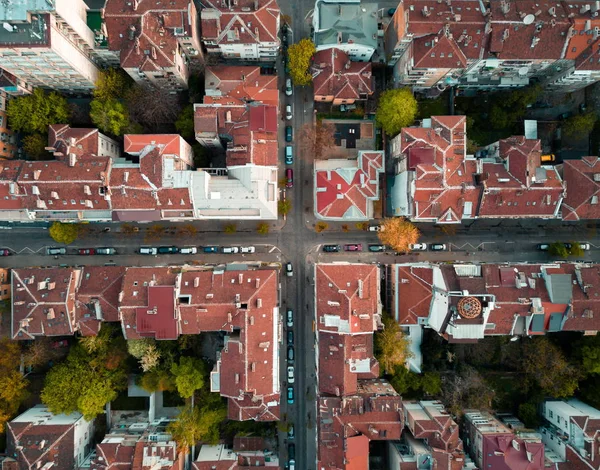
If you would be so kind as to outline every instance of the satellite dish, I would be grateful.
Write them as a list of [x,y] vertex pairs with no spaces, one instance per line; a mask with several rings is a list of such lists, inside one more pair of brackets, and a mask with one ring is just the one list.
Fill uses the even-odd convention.
[[522,76],[526,76],[528,74],[529,68],[526,66],[518,69],[518,75]]
[[531,14],[527,14],[523,19],[523,22],[525,25],[529,25],[533,23],[535,20],[535,15]]

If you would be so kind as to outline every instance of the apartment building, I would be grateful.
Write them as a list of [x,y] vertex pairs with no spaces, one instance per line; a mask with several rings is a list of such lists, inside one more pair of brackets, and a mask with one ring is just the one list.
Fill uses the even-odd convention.
[[74,412],[68,415],[62,414],[56,415],[52,413],[43,405],[36,405],[12,420],[6,424],[7,446],[7,453],[15,459],[20,470],[33,470],[43,468],[76,468],[83,463],[92,450],[92,443],[95,430],[94,421],[86,421],[80,413]]
[[98,75],[98,67],[95,61],[94,48],[94,35],[86,23],[86,6],[83,0],[57,0],[50,2],[43,0],[16,0],[0,4],[0,21],[4,25],[0,30],[0,61],[2,68],[30,86],[47,88],[73,94],[88,93],[93,87]]
[[377,3],[362,2],[358,0],[341,1],[337,0],[316,0],[313,15],[313,23],[314,33],[313,38],[317,51],[321,51],[336,48],[346,53],[352,61],[363,62],[369,62],[378,47],[378,22],[377,13],[378,7]]
[[211,390],[229,399],[228,419],[270,421],[279,420],[279,339],[278,270],[260,268],[248,264],[243,270],[228,270],[199,268],[189,269],[175,268],[95,266],[74,268],[33,268],[12,270],[12,302],[11,337],[16,340],[30,340],[40,336],[97,335],[103,321],[120,322],[125,339],[154,338],[158,340],[173,340],[184,334],[199,334],[206,331],[221,331],[226,333],[223,348],[218,352],[215,367],[211,374]]
[[561,218],[561,205],[565,195],[565,188],[557,168],[541,164],[541,141],[519,136],[514,136],[489,145],[482,156],[468,155],[466,149],[467,136],[465,116],[435,116],[423,120],[420,127],[403,128],[399,135],[393,138],[391,144],[396,174],[391,196],[393,215],[407,217],[416,222],[434,222],[440,224],[457,224],[479,218],[525,218],[554,219]]
[[120,53],[120,65],[137,83],[150,85],[175,92],[186,89],[190,72],[189,65],[191,60],[201,59],[201,49],[199,39],[199,28],[198,13],[193,0],[107,0],[103,13],[108,39],[108,50]]
[[202,40],[208,54],[221,56],[225,59],[245,61],[272,62],[276,60],[281,42],[278,36],[280,27],[280,10],[276,0],[201,0],[202,7],[200,12],[202,31]]
[[476,0],[443,1],[409,0],[400,3],[385,33],[387,64],[393,67],[394,83],[398,86],[408,85],[419,91],[434,87],[441,91],[447,87],[495,89],[529,85],[533,80],[551,89],[570,91],[584,87],[600,79],[600,64],[597,59],[598,30],[600,32],[599,3],[574,1],[537,3],[530,0],[504,0],[484,4]]
[[192,470],[211,470],[223,468],[229,470],[272,470],[280,467],[277,452],[270,449],[264,439],[260,437],[246,437],[236,436],[233,443],[233,447],[230,448],[223,444],[211,445],[202,445],[196,460],[192,462]]
[[13,131],[8,128],[8,117],[6,112],[9,96],[10,95],[0,88],[0,160],[11,159],[16,157],[17,153],[16,137]]

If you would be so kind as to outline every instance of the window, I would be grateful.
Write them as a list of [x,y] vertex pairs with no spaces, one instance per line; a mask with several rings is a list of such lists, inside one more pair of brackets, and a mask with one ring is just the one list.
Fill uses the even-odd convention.
[[572,51],[574,54],[577,50],[577,48],[575,47],[574,48],[573,46]]
[[552,420],[553,416],[553,411],[550,410],[549,412],[549,416]]

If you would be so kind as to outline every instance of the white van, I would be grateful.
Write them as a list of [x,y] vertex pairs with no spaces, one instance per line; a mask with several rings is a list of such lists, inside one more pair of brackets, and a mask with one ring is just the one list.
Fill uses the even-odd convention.
[[183,247],[185,248],[181,248],[179,252],[181,254],[196,254],[197,252],[197,248],[195,247]]
[[153,255],[157,255],[158,251],[157,248],[153,247],[141,247],[139,251],[140,254]]
[[237,247],[222,247],[221,251],[225,254],[230,254],[239,253],[239,248]]

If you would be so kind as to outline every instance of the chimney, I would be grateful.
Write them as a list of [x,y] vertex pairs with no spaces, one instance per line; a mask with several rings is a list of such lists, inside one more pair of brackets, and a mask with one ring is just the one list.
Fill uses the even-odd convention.
[[135,38],[136,29],[135,25],[131,24],[128,30],[128,36],[129,40],[134,40]]
[[54,199],[59,199],[58,193],[56,191],[52,191],[51,193],[51,197]]
[[89,185],[84,185],[84,193],[87,195],[91,195],[91,190]]
[[33,172],[33,178],[34,180],[38,180],[41,174],[41,170],[38,169]]
[[156,49],[153,45],[151,51],[152,57],[155,61],[157,58],[157,54]]
[[138,9],[139,1],[140,0],[133,0],[132,3],[133,10],[136,11]]
[[77,157],[75,153],[69,153],[69,167],[74,167],[77,161]]
[[259,28],[257,27],[255,27],[255,35],[258,41],[260,42],[260,37]]
[[531,48],[534,48],[540,40],[540,39],[541,38],[533,36],[535,37],[532,38]]

